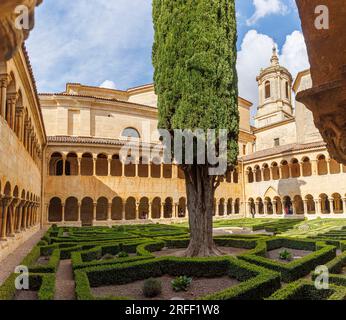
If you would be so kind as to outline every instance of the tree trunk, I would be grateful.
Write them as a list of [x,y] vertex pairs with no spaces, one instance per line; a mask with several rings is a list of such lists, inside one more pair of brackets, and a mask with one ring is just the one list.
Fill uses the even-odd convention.
[[215,191],[218,185],[216,181],[217,178],[209,175],[208,169],[208,165],[190,165],[188,166],[183,166],[185,177],[187,196],[187,204],[189,215],[190,239],[190,243],[186,251],[184,256],[189,257],[204,257],[221,255],[221,252],[217,248],[213,240],[213,223],[214,199]]

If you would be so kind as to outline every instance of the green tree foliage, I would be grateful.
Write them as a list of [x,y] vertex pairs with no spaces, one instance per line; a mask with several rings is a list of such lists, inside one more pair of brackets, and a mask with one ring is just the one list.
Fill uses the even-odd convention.
[[228,162],[231,166],[236,163],[238,152],[239,115],[238,106],[238,94],[236,64],[236,46],[237,36],[234,0],[153,0],[153,15],[155,35],[153,50],[153,58],[155,90],[158,96],[159,120],[159,128],[171,130],[176,129],[228,129]]

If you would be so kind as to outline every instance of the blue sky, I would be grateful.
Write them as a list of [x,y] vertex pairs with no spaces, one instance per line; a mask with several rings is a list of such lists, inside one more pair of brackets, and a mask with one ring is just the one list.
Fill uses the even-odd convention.
[[[64,90],[66,82],[78,82],[90,85],[112,87],[123,89],[152,82],[151,50],[153,35],[150,0],[72,0],[46,0],[36,11],[36,25],[29,38],[27,45],[38,87],[39,92],[60,92]],[[282,63],[290,69],[294,76],[299,71],[308,68],[308,62],[298,14],[294,0],[236,0],[238,24],[238,66],[240,95],[257,104],[257,87],[255,78],[261,67],[266,67],[269,63],[272,47],[275,41],[278,47]]]

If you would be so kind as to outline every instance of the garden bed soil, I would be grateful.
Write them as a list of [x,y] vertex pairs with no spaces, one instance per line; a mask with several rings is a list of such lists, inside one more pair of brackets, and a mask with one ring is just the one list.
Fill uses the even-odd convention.
[[36,262],[36,264],[41,265],[47,265],[49,263],[50,257],[48,257],[42,256],[38,258]]
[[[182,257],[184,254],[186,250],[185,248],[181,249],[175,249],[164,249],[160,251],[153,252],[154,256],[157,257],[171,256],[178,257]],[[249,249],[230,247],[218,247],[218,248],[223,254],[224,255],[237,256],[241,254],[243,254],[250,250],[247,250]]]
[[[266,257],[272,260],[273,260],[284,263],[290,263],[290,262],[304,257],[312,253],[312,251],[300,250],[293,249],[287,248],[280,248],[278,249],[272,250],[267,252]],[[292,255],[292,260],[290,261],[283,260],[279,257],[281,252],[286,250],[289,251]]]
[[176,278],[167,275],[156,279],[161,280],[162,286],[162,293],[158,296],[154,298],[147,298],[143,295],[142,291],[144,280],[138,281],[123,285],[106,286],[94,288],[92,288],[92,294],[98,297],[114,296],[129,297],[138,300],[169,300],[178,298],[182,300],[190,300],[205,296],[206,295],[218,292],[227,288],[235,286],[240,282],[227,276],[216,278],[194,278],[187,292],[175,292],[172,288],[171,281]]

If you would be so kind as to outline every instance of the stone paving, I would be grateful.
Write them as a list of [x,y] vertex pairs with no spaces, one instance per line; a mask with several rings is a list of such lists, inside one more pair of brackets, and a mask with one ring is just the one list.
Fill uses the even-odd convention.
[[16,266],[20,265],[21,262],[37,243],[46,232],[46,228],[40,230],[31,237],[3,260],[0,263],[0,286],[6,280],[11,273],[13,273]]

